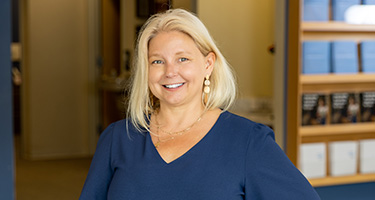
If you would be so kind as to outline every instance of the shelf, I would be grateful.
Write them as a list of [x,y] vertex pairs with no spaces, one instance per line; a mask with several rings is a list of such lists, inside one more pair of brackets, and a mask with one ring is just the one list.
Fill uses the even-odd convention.
[[375,88],[375,73],[371,74],[366,74],[361,73],[357,74],[337,74],[317,75],[301,75],[300,78],[300,82],[303,84],[330,84],[351,83],[373,83]]
[[375,180],[375,174],[359,174],[357,175],[350,176],[334,177],[330,177],[315,179],[309,179],[309,181],[313,187],[316,187],[333,185],[350,184],[368,182],[374,182]]
[[336,92],[348,92],[375,91],[375,73],[371,74],[357,73],[359,74],[338,74],[316,75],[301,75],[299,81],[300,79],[301,88],[303,93],[316,92],[323,92],[327,93]]
[[369,123],[343,124],[322,125],[316,126],[304,126],[299,128],[299,132],[300,136],[304,137],[315,136],[339,135],[343,135],[367,133],[373,133],[375,136],[375,123],[371,122],[367,122]]
[[301,23],[301,30],[305,32],[348,32],[346,33],[355,32],[375,32],[375,25],[349,24],[341,22],[335,22],[331,21],[329,22],[305,22]]
[[348,24],[340,22],[325,22],[327,23],[319,22],[303,22],[301,25],[301,30],[300,41],[311,40],[351,40],[359,42],[363,40],[375,40],[375,25],[366,25]]

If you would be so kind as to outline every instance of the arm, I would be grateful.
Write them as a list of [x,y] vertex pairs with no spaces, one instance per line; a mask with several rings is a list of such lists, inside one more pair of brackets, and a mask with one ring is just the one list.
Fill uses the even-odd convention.
[[249,140],[249,144],[247,152],[245,172],[246,176],[245,185],[245,194],[246,200],[253,199],[260,199],[269,200],[278,199],[282,200],[286,199],[291,200],[298,200],[302,199],[307,200],[319,200],[320,198],[313,188],[302,174],[292,163],[285,154],[274,141],[274,134],[272,130],[260,124],[255,126],[252,133],[254,136]]
[[111,124],[101,135],[98,142],[95,154],[91,163],[90,169],[87,176],[84,186],[81,193],[80,200],[92,200],[107,199],[107,194],[108,188],[112,178],[113,172],[111,165],[111,152],[113,129],[113,124]]

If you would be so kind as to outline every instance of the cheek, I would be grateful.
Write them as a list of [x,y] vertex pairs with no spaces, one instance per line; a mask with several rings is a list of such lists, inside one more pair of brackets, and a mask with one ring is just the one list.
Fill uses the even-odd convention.
[[149,74],[148,78],[149,84],[152,84],[158,81],[159,81],[159,80],[161,76],[159,71],[153,68],[150,68],[149,70]]
[[203,80],[205,76],[205,68],[201,66],[203,66],[203,64],[191,64],[193,65],[189,65],[183,68],[185,69],[180,73],[185,77],[191,80]]
[[196,84],[200,85],[201,84],[203,85],[205,75],[205,71],[200,69],[198,70],[192,71],[188,74],[186,75],[189,76],[190,80],[193,80]]
[[159,83],[162,78],[163,74],[163,73],[160,72],[160,70],[153,69],[149,69],[148,82],[148,86],[152,94],[158,98],[159,98],[158,92],[159,93],[160,93],[160,89],[161,85]]
[[158,98],[158,90],[156,86],[156,83],[151,80],[150,81],[150,77],[149,79],[148,86],[151,93]]

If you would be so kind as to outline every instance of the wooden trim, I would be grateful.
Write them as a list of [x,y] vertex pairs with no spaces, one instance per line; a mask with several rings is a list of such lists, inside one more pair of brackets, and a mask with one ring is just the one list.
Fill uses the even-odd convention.
[[300,76],[300,80],[301,84],[332,84],[351,83],[373,83],[374,85],[374,90],[375,88],[375,73],[371,74],[357,73],[359,74],[337,74],[317,75],[302,75]]
[[121,56],[120,41],[121,38],[120,33],[120,0],[101,0],[102,25],[101,29],[102,41],[101,48],[103,62],[102,71],[102,75],[111,76],[119,74],[121,70],[120,65],[120,54]]
[[[121,72],[121,50],[120,43],[121,39],[120,30],[120,0],[101,0],[101,47],[102,61],[101,74],[102,78],[108,77],[113,78],[117,77]],[[124,115],[118,108],[116,104],[119,98],[119,94],[109,91],[101,91],[101,97],[102,127],[107,127],[111,123],[118,120],[122,119]]]
[[364,25],[350,24],[339,22],[335,22],[331,21],[329,22],[302,22],[301,27],[303,34],[300,38],[301,41],[308,40],[353,40],[359,42],[362,40],[371,40],[375,39],[375,25]]
[[331,21],[329,22],[303,22],[301,23],[301,27],[302,31],[307,32],[348,32],[346,33],[355,32],[375,32],[375,25],[368,25],[350,24],[342,22],[337,22]]
[[365,182],[374,182],[375,180],[375,174],[357,174],[352,176],[332,177],[328,177],[316,179],[309,179],[310,184],[315,187],[326,186],[332,185],[349,184]]
[[347,135],[351,134],[368,133],[373,133],[375,137],[375,123],[373,123],[369,122],[370,123],[345,124],[322,125],[320,126],[311,126],[301,127],[299,128],[299,132],[300,136],[304,137],[311,136],[335,135]]
[[375,38],[375,32],[303,32],[303,34],[300,38],[300,41],[313,40],[327,40],[331,41],[338,40],[350,40],[354,41],[359,42],[363,40],[374,40]]
[[337,92],[356,92],[375,91],[375,74],[369,74],[359,73],[357,74],[338,74],[316,75],[301,75],[300,80],[302,87],[301,89],[303,93],[328,93],[326,94]]
[[294,78],[299,76],[300,54],[300,43],[298,38],[300,37],[300,1],[296,1],[298,2],[288,4],[289,8],[288,19],[288,37],[287,46],[288,44],[287,59],[288,63],[287,70],[287,114],[286,133],[287,135],[286,152],[290,160],[297,166],[298,151],[297,149],[299,145],[298,128],[299,121],[298,112],[299,107],[297,106],[299,101],[299,82],[298,78]]

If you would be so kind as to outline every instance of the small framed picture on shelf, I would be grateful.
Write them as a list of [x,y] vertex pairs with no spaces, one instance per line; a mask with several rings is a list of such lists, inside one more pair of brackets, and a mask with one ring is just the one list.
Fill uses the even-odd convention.
[[172,8],[172,0],[137,0],[137,17],[140,18],[147,18],[154,14],[165,11],[171,8]]

